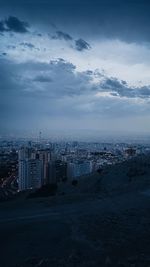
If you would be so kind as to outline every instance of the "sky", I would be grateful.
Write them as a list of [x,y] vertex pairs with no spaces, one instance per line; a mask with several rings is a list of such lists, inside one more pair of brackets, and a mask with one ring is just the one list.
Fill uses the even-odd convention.
[[91,132],[96,135],[104,134],[126,134],[130,135],[137,134],[150,134],[150,11],[150,1],[142,0],[95,0],[91,1],[85,0],[13,0],[0,0],[0,126],[0,136],[36,136],[41,130],[44,136],[69,135],[80,136],[80,134],[87,136]]

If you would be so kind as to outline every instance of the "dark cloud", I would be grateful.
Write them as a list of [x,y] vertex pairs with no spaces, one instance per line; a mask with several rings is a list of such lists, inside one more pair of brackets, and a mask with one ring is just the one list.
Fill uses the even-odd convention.
[[[54,34],[51,38],[55,40],[59,40],[72,41],[74,42],[75,48],[77,51],[81,51],[88,50],[91,48],[89,44],[84,40],[81,38],[77,40],[74,40],[74,38],[72,36],[65,32],[60,31],[56,31],[55,36]],[[73,47],[74,49],[74,46]]]
[[8,18],[2,21],[0,21],[0,31],[2,32],[6,32],[11,31],[9,32],[23,33],[27,33],[28,31],[29,26],[28,23],[20,20],[16,17],[12,16],[9,16]]
[[[60,98],[66,96],[84,96],[88,95],[91,96],[96,93],[101,92],[109,92],[113,96],[121,98],[140,98],[146,100],[150,98],[150,86],[132,87],[128,85],[126,81],[119,80],[113,77],[108,77],[102,73],[101,75],[99,72],[100,83],[94,82],[95,77],[97,77],[97,72],[89,70],[81,72],[76,70],[76,66],[69,62],[68,62],[61,58],[50,61],[49,63],[33,62],[34,61],[17,64],[7,60],[2,60],[0,65],[1,69],[3,66],[3,73],[5,69],[5,78],[15,82],[15,86],[21,89],[22,92],[27,92],[31,95],[40,97],[40,96]],[[7,78],[6,71],[8,68],[8,76]]]
[[119,81],[118,79],[114,78],[105,78],[100,85],[102,89],[106,90],[107,91],[114,91],[120,95],[123,96],[125,93],[125,96],[127,92],[126,92],[128,87],[127,87],[126,83],[122,82],[124,81]]
[[37,33],[38,38],[39,37],[42,37],[42,34],[41,33]]
[[21,46],[26,47],[32,49],[36,47],[31,43],[27,42],[22,42],[24,43],[20,43]]
[[[21,131],[24,133],[27,124],[28,133],[35,129],[49,127],[55,128],[56,125],[62,125],[62,129],[71,127],[75,127],[75,122],[77,122],[77,127],[87,126],[96,127],[100,121],[105,124],[105,119],[109,118],[108,126],[113,118],[117,118],[123,116],[127,118],[133,114],[137,115],[146,114],[150,111],[148,101],[150,94],[150,87],[146,86],[137,88],[130,88],[125,81],[120,81],[114,78],[104,77],[99,72],[99,77],[103,80],[98,84],[93,85],[96,72],[88,70],[80,73],[73,64],[62,59],[55,60],[48,63],[30,61],[22,63],[13,62],[7,59],[0,58],[0,79],[1,83],[0,90],[0,113],[1,131],[6,133],[12,131],[16,132]],[[138,101],[128,101],[136,97],[143,99],[146,104],[138,105]],[[101,96],[95,96],[100,92],[109,92],[113,97]],[[107,128],[112,129],[114,122]],[[125,125],[129,127],[128,119]],[[95,87],[93,91],[93,86]]]
[[0,55],[3,56],[7,56],[7,54],[8,53],[4,52]]
[[121,81],[116,78],[106,78],[101,82],[100,87],[100,88],[107,92],[109,92],[114,96],[125,97],[130,98],[134,98],[149,99],[150,97],[150,84],[149,86],[135,87],[127,86],[129,85],[125,82],[127,81]]
[[145,99],[150,98],[150,86],[144,86],[136,89],[138,93],[137,94],[138,96],[142,98],[147,98]]
[[4,24],[3,21],[0,21],[0,32],[4,32],[5,30]]
[[48,76],[43,75],[39,75],[37,76],[33,79],[34,82],[47,83],[54,81]]
[[[45,25],[47,29],[53,22],[58,25],[63,25],[64,29],[66,28],[71,34],[78,33],[86,39],[86,36],[102,38],[120,39],[129,42],[149,42],[150,40],[149,28],[150,22],[149,10],[150,10],[150,0],[125,0],[127,1],[119,0],[88,0],[78,1],[73,0],[69,1],[63,0],[53,0],[49,1],[33,0],[27,1],[23,0],[13,0],[6,1],[1,1],[0,6],[5,6],[5,10],[12,8],[15,10],[17,15],[25,17],[39,25],[40,24]],[[14,5],[14,1],[16,4]]]
[[10,16],[6,21],[5,19],[5,23],[9,31],[17,32],[20,33],[24,33],[28,32],[28,27],[29,27],[28,23],[25,22],[20,20],[16,17]]
[[76,50],[80,51],[89,50],[91,48],[89,44],[84,40],[80,38],[81,39],[76,40],[75,42],[75,46]]
[[67,33],[60,31],[56,31],[56,34],[52,36],[52,39],[57,39],[62,40],[62,39],[66,41],[70,41],[74,39]]
[[16,46],[14,45],[7,45],[7,48],[10,49],[15,50],[16,48]]

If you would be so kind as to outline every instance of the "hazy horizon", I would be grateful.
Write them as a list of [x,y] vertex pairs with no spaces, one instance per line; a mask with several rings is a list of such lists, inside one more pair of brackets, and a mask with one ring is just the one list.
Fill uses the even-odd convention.
[[38,142],[42,143],[43,141],[52,142],[70,142],[74,141],[83,142],[88,142],[93,143],[91,142],[104,143],[106,142],[111,143],[136,143],[149,144],[150,142],[150,135],[148,134],[139,133],[131,132],[127,133],[115,131],[109,133],[108,131],[101,131],[83,130],[79,129],[81,130],[67,131],[57,131],[57,132],[54,130],[50,132],[46,131],[34,132],[30,133],[30,134],[26,132],[18,134],[16,134],[10,133],[6,135],[0,135],[0,139],[1,141],[6,140],[11,141],[15,140],[17,141],[22,140]]

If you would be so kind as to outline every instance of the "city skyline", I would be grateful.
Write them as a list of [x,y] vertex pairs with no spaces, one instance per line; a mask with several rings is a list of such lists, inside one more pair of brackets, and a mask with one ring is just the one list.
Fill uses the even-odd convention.
[[98,1],[66,1],[46,1],[34,0],[26,1],[6,1],[0,4],[0,103],[1,108],[0,117],[1,128],[0,135],[34,136],[40,131],[46,136],[50,134],[55,137],[57,135],[63,136],[88,137],[89,129],[96,137],[100,133],[116,135],[131,135],[138,134],[149,135],[150,131],[150,44],[150,38],[149,31],[150,19],[149,15],[150,5],[147,1],[120,1],[116,0]]

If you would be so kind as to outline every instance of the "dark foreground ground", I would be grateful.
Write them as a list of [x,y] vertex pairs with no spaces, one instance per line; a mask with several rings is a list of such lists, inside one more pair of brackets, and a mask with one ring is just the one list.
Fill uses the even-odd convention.
[[111,266],[150,267],[150,192],[148,188],[134,192],[122,193],[108,196],[92,195],[83,195],[51,197],[43,200],[39,199],[30,199],[8,202],[0,204],[0,266],[5,267],[13,267],[11,266],[26,267],[38,266],[45,267],[51,266],[54,267],[78,267]]

